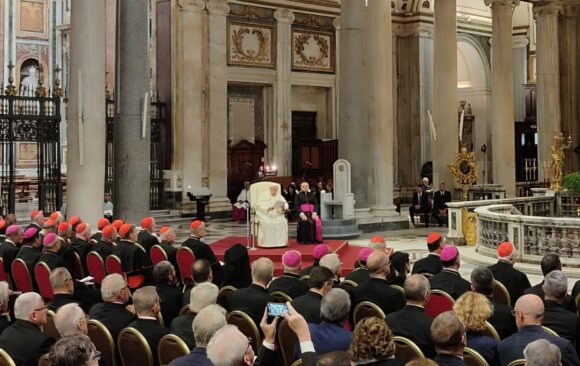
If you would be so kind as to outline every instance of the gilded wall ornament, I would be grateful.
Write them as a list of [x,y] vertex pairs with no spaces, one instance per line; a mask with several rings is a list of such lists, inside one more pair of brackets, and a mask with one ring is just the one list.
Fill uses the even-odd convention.
[[454,161],[450,164],[448,166],[453,176],[456,183],[461,186],[463,193],[463,200],[466,201],[468,196],[468,191],[470,186],[476,183],[477,179],[477,168],[475,154],[474,152],[468,152],[467,147],[462,147],[460,153],[456,154]]

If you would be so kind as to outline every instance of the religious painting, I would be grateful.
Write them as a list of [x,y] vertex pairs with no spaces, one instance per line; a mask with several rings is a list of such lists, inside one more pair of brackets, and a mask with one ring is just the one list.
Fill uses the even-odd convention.
[[331,32],[323,32],[297,29],[293,29],[292,34],[292,42],[293,46],[292,55],[292,69],[298,71],[323,72],[330,73],[334,72],[335,35]]
[[228,21],[228,65],[233,66],[246,66],[272,68],[276,68],[276,39],[275,26],[272,24],[248,23]]

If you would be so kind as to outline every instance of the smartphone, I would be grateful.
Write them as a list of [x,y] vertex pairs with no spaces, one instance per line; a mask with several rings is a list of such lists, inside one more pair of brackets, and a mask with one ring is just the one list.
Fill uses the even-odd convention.
[[282,303],[267,303],[267,308],[268,316],[272,318],[276,317],[280,317],[283,313],[288,313],[288,307],[286,304]]

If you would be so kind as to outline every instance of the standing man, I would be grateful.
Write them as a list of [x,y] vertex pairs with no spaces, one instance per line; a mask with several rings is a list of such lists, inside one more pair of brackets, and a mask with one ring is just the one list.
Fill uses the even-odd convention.
[[429,207],[428,194],[424,192],[424,185],[417,185],[416,190],[413,194],[412,204],[409,208],[409,212],[411,220],[413,225],[415,225],[415,217],[414,219],[416,213],[424,215],[425,226],[429,228]]
[[443,222],[442,216],[446,218],[448,214],[447,203],[452,201],[452,197],[450,192],[446,190],[446,186],[444,182],[439,185],[439,190],[433,194],[433,208],[432,215],[440,227],[442,226]]
[[206,227],[204,222],[199,220],[195,220],[190,224],[191,232],[190,237],[182,243],[182,246],[187,247],[191,249],[196,259],[206,259],[210,263],[212,270],[214,282],[219,288],[223,281],[223,271],[222,266],[209,245],[200,240],[207,235]]

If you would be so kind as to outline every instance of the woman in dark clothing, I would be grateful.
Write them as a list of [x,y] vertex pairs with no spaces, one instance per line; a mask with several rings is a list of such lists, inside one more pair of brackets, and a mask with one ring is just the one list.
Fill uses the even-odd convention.
[[393,338],[393,333],[389,328],[385,321],[376,317],[370,317],[362,320],[357,324],[354,330],[350,347],[349,352],[351,359],[355,364],[359,364],[379,366],[402,366],[404,363],[399,360],[395,359],[395,346]]
[[247,287],[252,283],[250,262],[248,252],[248,251],[244,245],[237,243],[226,251],[224,255],[224,260],[225,264],[224,267],[225,278],[223,286],[232,286],[236,288],[243,288]]
[[409,254],[405,252],[394,252],[390,258],[390,274],[388,279],[389,285],[396,285],[404,287],[404,283],[408,273],[410,272],[410,263]]

